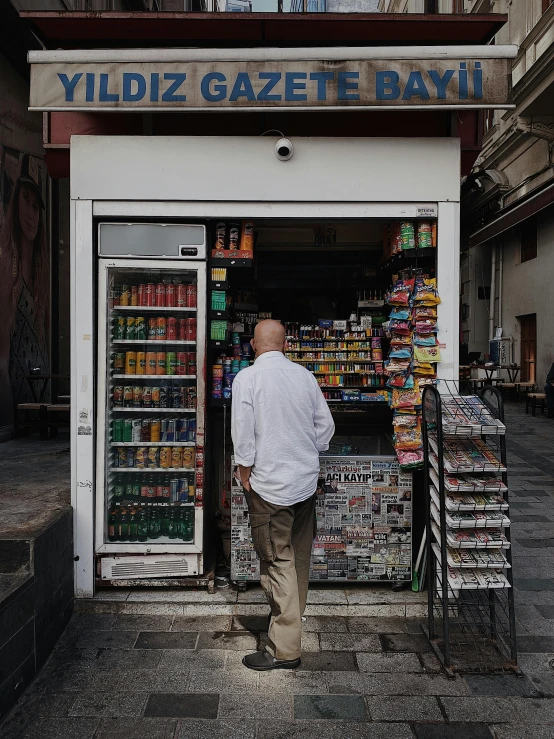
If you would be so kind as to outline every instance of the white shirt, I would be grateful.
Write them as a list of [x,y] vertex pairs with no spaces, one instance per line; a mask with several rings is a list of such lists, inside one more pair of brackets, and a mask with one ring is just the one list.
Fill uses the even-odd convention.
[[240,371],[233,382],[232,403],[232,436],[236,463],[245,467],[253,466],[250,480],[252,488],[266,501],[278,505],[289,506],[307,499],[315,493],[320,469],[319,452],[327,450],[335,428],[331,413],[314,376],[303,367],[290,361],[280,351],[270,351],[260,355],[252,366]]

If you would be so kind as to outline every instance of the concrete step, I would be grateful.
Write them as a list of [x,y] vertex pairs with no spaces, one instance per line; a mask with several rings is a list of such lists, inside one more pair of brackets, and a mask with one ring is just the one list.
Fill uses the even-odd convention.
[[[93,598],[77,599],[75,603],[75,611],[81,613],[131,614],[140,615],[231,616],[268,615],[268,607],[263,590],[258,586],[251,586],[243,593],[231,588],[220,588],[211,594],[203,590],[179,589],[98,589]],[[424,618],[427,613],[427,594],[409,591],[392,592],[390,587],[348,587],[310,588],[305,616],[351,616]]]

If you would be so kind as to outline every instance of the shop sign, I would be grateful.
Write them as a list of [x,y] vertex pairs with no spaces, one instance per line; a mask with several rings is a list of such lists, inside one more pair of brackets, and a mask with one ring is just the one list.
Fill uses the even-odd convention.
[[34,110],[117,110],[121,109],[150,110],[176,110],[299,108],[346,108],[417,107],[432,108],[511,107],[509,96],[509,59],[488,59],[309,61],[269,61],[105,63],[68,63],[57,62],[33,64],[31,70],[30,108]]

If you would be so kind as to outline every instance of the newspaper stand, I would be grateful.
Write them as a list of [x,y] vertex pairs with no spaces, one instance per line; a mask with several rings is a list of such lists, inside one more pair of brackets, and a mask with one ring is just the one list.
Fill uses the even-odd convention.
[[487,672],[517,669],[517,659],[508,503],[505,433],[502,397],[496,388],[486,387],[480,397],[458,395],[456,384],[442,381],[442,394],[433,386],[427,386],[423,393],[423,436],[425,455],[425,487],[427,512],[428,624],[424,629],[432,647],[450,677],[455,672]]

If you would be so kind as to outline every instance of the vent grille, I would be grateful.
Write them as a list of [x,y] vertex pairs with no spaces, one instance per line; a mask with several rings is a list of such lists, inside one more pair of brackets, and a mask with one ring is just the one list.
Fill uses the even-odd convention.
[[159,577],[176,577],[198,574],[197,559],[196,555],[181,555],[177,556],[167,555],[168,556],[118,557],[107,557],[101,559],[101,577],[105,580]]

